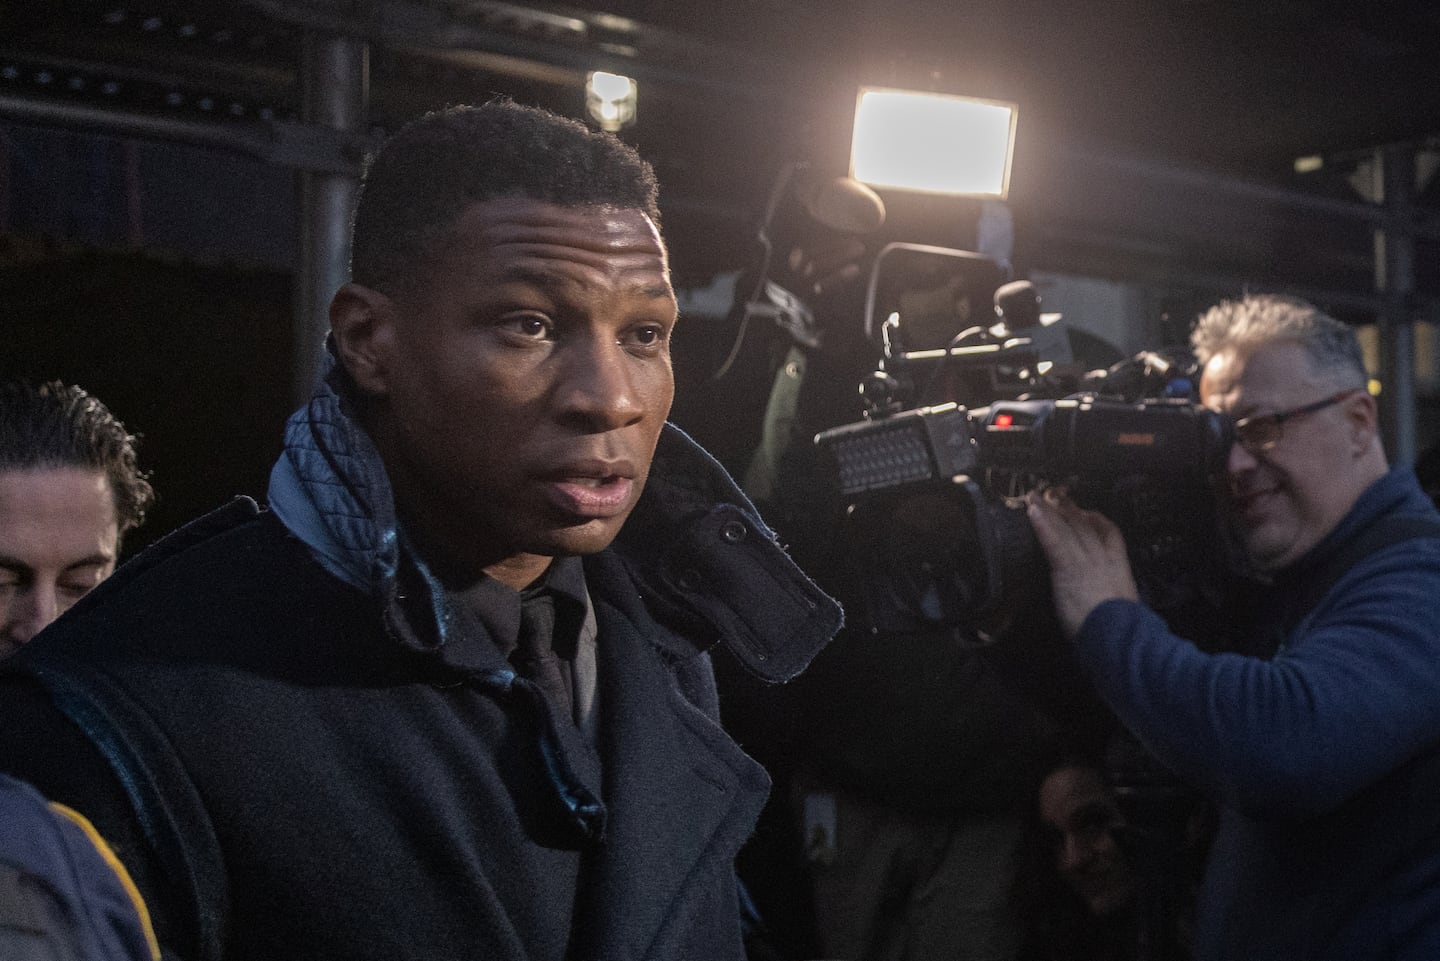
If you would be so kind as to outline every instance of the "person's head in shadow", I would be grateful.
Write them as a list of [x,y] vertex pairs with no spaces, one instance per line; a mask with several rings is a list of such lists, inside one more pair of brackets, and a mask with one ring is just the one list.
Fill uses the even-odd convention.
[[1056,876],[1076,895],[1094,917],[1104,917],[1126,909],[1133,903],[1136,891],[1136,872],[1122,845],[1121,834],[1126,819],[1098,764],[1079,758],[1070,758],[1057,763],[1041,780],[1036,799],[1040,830]]
[[1037,779],[1033,799],[1028,864],[1018,896],[1025,909],[1028,933],[1025,961],[1130,961],[1135,958],[1173,960],[1189,957],[1195,891],[1213,827],[1213,807],[1154,760],[1139,744],[1124,736],[1111,738],[1102,751],[1063,750],[1055,754]]
[[1016,895],[1025,928],[1021,961],[1131,961],[1136,943],[1136,910],[1139,897],[1139,871],[1126,842],[1130,828],[1098,757],[1079,750],[1060,750],[1046,763],[1034,785],[1029,814],[1030,825]]
[[124,533],[140,524],[155,495],[137,463],[135,439],[103,403],[79,387],[55,381],[37,387],[23,382],[0,382],[0,658],[11,655],[114,571]]

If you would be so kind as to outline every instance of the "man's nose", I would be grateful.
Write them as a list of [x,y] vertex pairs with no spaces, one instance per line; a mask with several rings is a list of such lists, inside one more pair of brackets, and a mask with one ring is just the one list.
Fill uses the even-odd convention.
[[583,419],[588,427],[596,429],[616,429],[639,419],[645,413],[645,399],[639,369],[640,363],[612,339],[606,342],[602,339],[576,346],[561,373],[562,381],[556,388],[563,415]]
[[0,625],[0,636],[17,645],[26,643],[58,617],[61,610],[58,603],[57,593],[54,587],[36,586],[23,591],[10,602]]
[[1228,474],[1233,477],[1254,469],[1258,465],[1258,460],[1245,445],[1236,440],[1231,445],[1227,455],[1226,469]]

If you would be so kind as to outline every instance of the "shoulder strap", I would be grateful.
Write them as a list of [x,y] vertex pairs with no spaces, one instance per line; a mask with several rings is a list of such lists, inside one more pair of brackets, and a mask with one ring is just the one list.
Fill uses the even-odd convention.
[[1307,573],[1303,580],[1290,586],[1293,590],[1287,599],[1281,624],[1282,638],[1288,636],[1348,571],[1367,557],[1393,546],[1418,538],[1440,538],[1440,515],[1428,514],[1394,514],[1383,517],[1345,545],[1317,569]]
[[1362,560],[1385,549],[1413,539],[1425,537],[1440,538],[1440,516],[1433,514],[1396,514],[1381,518],[1361,534],[1342,547],[1314,576],[1307,578],[1302,595],[1305,599],[1304,605],[1296,611],[1296,622],[1314,609],[1342,576]]
[[97,673],[68,658],[58,663],[53,655],[43,664],[32,664],[28,670],[48,692],[56,708],[83,731],[109,764],[123,788],[152,853],[176,895],[177,922],[191,929],[185,932],[190,948],[184,955],[199,961],[220,961],[228,903],[223,856],[211,822],[196,788],[161,730],[124,693]]

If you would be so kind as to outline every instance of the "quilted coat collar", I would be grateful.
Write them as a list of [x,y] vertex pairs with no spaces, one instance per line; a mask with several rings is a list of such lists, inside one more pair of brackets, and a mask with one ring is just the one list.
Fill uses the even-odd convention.
[[[842,611],[791,562],[755,509],[722,467],[678,428],[668,423],[662,432],[650,476],[638,505],[611,549],[631,571],[658,619],[702,645],[723,641],[749,669],[767,681],[786,681],[802,670],[841,626]],[[402,643],[419,650],[442,648],[458,624],[440,583],[404,539],[387,474],[372,440],[350,414],[349,379],[328,350],[323,374],[311,400],[288,419],[283,453],[272,470],[268,497],[271,510],[331,574],[379,600],[389,632]]]

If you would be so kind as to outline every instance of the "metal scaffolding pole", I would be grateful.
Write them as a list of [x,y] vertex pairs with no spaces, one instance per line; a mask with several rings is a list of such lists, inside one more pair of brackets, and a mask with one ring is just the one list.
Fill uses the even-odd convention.
[[1384,212],[1383,224],[1375,231],[1376,286],[1382,297],[1382,308],[1378,318],[1382,391],[1380,398],[1381,420],[1386,449],[1392,462],[1413,464],[1416,456],[1416,402],[1413,297],[1415,286],[1416,239],[1411,222],[1416,185],[1416,151],[1412,145],[1400,144],[1385,147],[1377,152],[1380,199]]
[[[360,158],[351,169],[341,172],[304,170],[300,174],[300,261],[296,279],[292,395],[297,405],[309,399],[319,369],[328,325],[328,304],[336,289],[348,280],[350,218],[359,184]],[[345,133],[359,133],[368,121],[368,45],[357,38],[308,31],[303,38],[301,72],[302,122]]]

